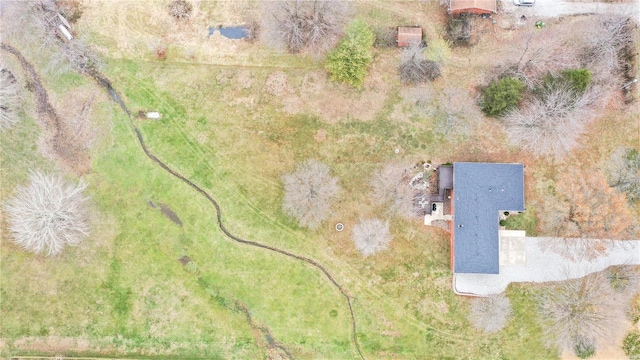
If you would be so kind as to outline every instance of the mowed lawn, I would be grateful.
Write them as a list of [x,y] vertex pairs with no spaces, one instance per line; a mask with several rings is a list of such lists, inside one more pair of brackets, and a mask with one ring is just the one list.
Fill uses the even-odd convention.
[[[514,150],[495,141],[485,153],[481,145],[491,134],[477,134],[458,143],[434,133],[435,117],[400,96],[405,87],[396,80],[396,50],[376,50],[370,81],[362,91],[334,85],[322,77],[316,89],[308,74],[324,75],[322,63],[313,59],[272,53],[258,44],[236,46],[254,53],[190,59],[178,45],[169,48],[169,58],[158,62],[141,43],[128,47],[117,41],[126,35],[116,30],[110,39],[107,29],[91,29],[88,17],[83,25],[106,50],[104,71],[134,113],[157,110],[164,116],[158,121],[135,118],[151,150],[163,161],[208,191],[222,206],[224,223],[236,235],[312,258],[325,266],[352,297],[360,344],[366,358],[512,358],[549,359],[558,355],[543,347],[533,300],[534,289],[516,285],[508,290],[515,314],[505,329],[489,336],[474,329],[467,320],[468,299],[452,294],[448,235],[439,229],[422,226],[420,218],[410,222],[391,217],[392,244],[386,252],[364,259],[350,241],[351,230],[361,217],[388,217],[384,208],[371,201],[370,175],[389,161],[436,161],[488,159],[514,161]],[[351,336],[351,321],[346,301],[318,269],[290,258],[233,242],[216,229],[214,208],[200,195],[147,160],[123,111],[103,98],[97,102],[93,121],[110,129],[93,150],[92,172],[85,177],[92,200],[93,233],[87,241],[57,258],[47,259],[26,254],[2,237],[1,293],[2,347],[11,354],[56,354],[55,344],[68,344],[73,353],[87,354],[219,358],[266,358],[272,350],[259,326],[269,330],[274,340],[288,349],[295,358],[341,359],[357,357]],[[302,229],[282,213],[282,175],[310,157],[328,164],[342,188],[330,219],[317,230]],[[27,116],[16,128],[2,135],[3,201],[26,179],[30,168],[57,172],[55,164],[39,155],[35,142],[41,131],[27,110]],[[92,86],[90,81],[67,73],[58,78],[40,69],[51,92],[61,96],[80,86]],[[185,224],[181,228],[147,203],[167,204]],[[153,31],[132,9],[124,25],[131,26],[136,20],[135,34]],[[378,8],[365,15],[379,19],[411,20]],[[334,96],[315,110],[304,104],[303,98]],[[547,165],[530,163],[528,176],[538,179]],[[254,328],[239,309],[242,305],[251,311]],[[345,116],[325,117],[334,105]],[[347,229],[339,234],[332,226],[342,221]],[[105,24],[112,14],[107,11],[95,24]],[[186,254],[192,262],[186,267],[177,260]],[[376,93],[377,104],[366,103],[365,98]],[[345,110],[346,104],[359,104],[363,109]],[[535,220],[525,219],[522,223],[535,229]],[[91,8],[85,16],[97,16]]]

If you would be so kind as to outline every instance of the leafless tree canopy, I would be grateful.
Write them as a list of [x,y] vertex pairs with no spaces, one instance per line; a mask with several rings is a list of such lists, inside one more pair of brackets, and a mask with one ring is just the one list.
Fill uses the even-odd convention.
[[47,175],[40,173],[31,173],[29,185],[18,188],[15,196],[9,200],[5,208],[11,234],[15,243],[26,250],[39,254],[53,256],[62,252],[67,245],[75,245],[81,242],[89,233],[88,216],[86,207],[88,199],[83,193],[86,187],[86,183],[72,184],[67,183],[57,176]]
[[17,123],[19,119],[18,112],[21,102],[21,96],[18,82],[10,71],[4,65],[0,63],[0,131],[8,129]]
[[508,322],[512,313],[512,307],[509,299],[503,294],[493,295],[488,297],[472,299],[469,315],[469,319],[476,328],[487,333],[493,333],[502,329]]
[[179,20],[183,20],[187,19],[191,16],[192,8],[192,4],[185,0],[174,0],[169,3],[169,14],[173,17]]
[[640,201],[640,154],[639,150],[635,149],[619,147],[612,154],[606,165],[609,179],[609,185],[615,188],[620,192],[625,194],[628,200],[633,203]]
[[[636,24],[631,18],[622,16],[606,16],[584,23],[587,29],[585,39],[586,43],[580,56],[581,60],[585,66],[595,70],[596,80],[607,80],[601,77],[608,76],[617,75],[625,65],[624,52],[626,48],[634,45],[634,29]],[[619,77],[616,80],[620,81]]]
[[294,172],[283,176],[284,188],[284,192],[283,209],[286,214],[298,220],[301,226],[312,228],[319,226],[321,222],[325,220],[330,213],[330,202],[337,194],[339,190],[338,180],[330,175],[330,170],[328,166],[319,162],[312,160],[308,160],[305,162],[297,165]]
[[361,219],[359,224],[355,225],[353,231],[353,240],[356,246],[357,250],[365,256],[373,255],[381,251],[386,249],[392,238],[389,229],[389,222],[376,219]]
[[620,242],[609,239],[626,239],[635,236],[632,227],[632,216],[625,197],[609,187],[603,175],[596,172],[582,174],[576,171],[568,172],[556,183],[555,196],[548,195],[545,199],[543,211],[538,212],[540,219],[540,228],[545,234],[563,239],[552,238],[541,240],[540,247],[544,250],[548,249],[557,253],[570,260],[577,261],[585,260],[591,261],[608,254],[608,250]]
[[414,191],[409,184],[411,174],[408,170],[409,166],[407,164],[389,163],[382,169],[374,173],[371,180],[371,185],[373,189],[372,196],[377,203],[387,205],[389,213],[400,216],[404,218],[411,218],[415,216],[414,207]]
[[455,134],[464,136],[470,134],[472,128],[479,118],[480,115],[476,108],[468,105],[474,102],[468,94],[461,89],[453,87],[446,87],[439,95],[438,99],[439,101],[438,106],[439,116],[436,116],[437,120],[435,128],[435,132],[444,136]]
[[439,66],[435,61],[427,60],[424,51],[425,48],[420,44],[412,44],[403,50],[401,63],[399,67],[400,76],[402,81],[409,84],[415,84],[434,80],[441,75]]
[[29,3],[31,17],[26,20],[30,26],[33,26],[35,34],[41,39],[43,50],[50,52],[51,57],[49,67],[53,72],[58,72],[70,66],[83,74],[99,67],[101,63],[97,55],[87,43],[80,39],[75,37],[71,40],[65,39],[59,29],[62,22],[59,16],[60,10],[54,0],[39,0]]
[[597,349],[600,344],[597,340],[612,341],[611,336],[617,332],[625,318],[625,308],[629,301],[628,297],[618,298],[614,295],[605,272],[599,272],[577,279],[564,281],[550,286],[537,297],[540,315],[547,343],[551,346],[555,345],[561,348],[574,350],[581,341],[593,345]]
[[264,5],[262,31],[261,33],[266,43],[278,48],[283,48],[292,53],[298,53],[307,50],[317,53],[321,53],[331,48],[342,34],[350,13],[349,2],[337,0],[278,0],[274,1],[266,1]]
[[594,115],[593,105],[598,95],[593,89],[588,89],[585,93],[581,94],[575,91],[565,84],[545,89],[541,95],[535,97],[525,104],[507,114],[505,120],[508,135],[510,142],[527,150],[537,155],[546,155],[560,157],[577,146],[577,140],[588,122]]

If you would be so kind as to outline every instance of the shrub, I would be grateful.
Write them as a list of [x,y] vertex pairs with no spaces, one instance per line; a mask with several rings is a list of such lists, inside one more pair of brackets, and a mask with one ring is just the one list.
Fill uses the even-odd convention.
[[591,72],[587,69],[573,69],[569,70],[566,70],[561,73],[563,79],[569,83],[576,92],[582,93],[586,90],[590,82],[591,78]]
[[525,87],[519,79],[512,77],[506,77],[492,83],[492,84],[483,91],[482,96],[482,101],[481,106],[483,111],[490,116],[500,116],[504,114],[508,111],[516,107],[522,99]]
[[404,83],[413,84],[422,83],[428,81],[432,81],[441,76],[440,67],[436,62],[431,60],[427,60],[424,51],[424,47],[420,44],[414,44],[404,49],[401,63],[399,67],[399,71],[401,79]]
[[185,0],[174,0],[169,3],[169,14],[173,17],[179,20],[187,19],[191,16],[192,8],[192,4]]
[[595,346],[593,340],[583,337],[579,337],[576,341],[574,348],[574,354],[581,359],[587,359],[595,354]]
[[353,236],[352,238],[358,251],[360,252],[365,256],[373,255],[387,248],[388,244],[391,240],[391,235],[389,229],[389,221],[384,222],[378,219],[361,219],[359,224],[355,225],[353,229]]
[[334,81],[345,82],[355,87],[362,87],[367,72],[367,68],[372,60],[371,47],[376,37],[363,20],[354,20],[348,26],[346,30],[344,39],[328,55],[325,66]]
[[634,203],[640,201],[640,153],[637,149],[631,148],[625,148],[619,147],[612,154],[609,161],[606,166],[608,174],[609,185],[625,195],[630,203]]
[[471,24],[467,16],[463,16],[461,17],[453,17],[448,20],[446,26],[446,38],[450,41],[455,45],[468,45],[471,38]]
[[469,312],[469,319],[476,328],[487,333],[493,333],[502,329],[507,323],[511,315],[511,300],[503,294],[493,295],[488,297],[480,298],[476,298],[472,300]]
[[640,282],[637,271],[635,270],[633,266],[619,265],[615,265],[617,266],[612,266],[607,269],[607,276],[610,283],[611,288],[617,292],[623,292],[629,289],[635,292]]
[[63,181],[60,177],[33,172],[30,176],[30,182],[27,186],[19,187],[15,196],[8,203],[5,208],[7,215],[10,231],[16,244],[28,251],[38,254],[43,253],[49,256],[58,255],[68,245],[75,245],[81,242],[88,234],[89,229],[86,205],[88,199],[83,193],[86,187],[84,181],[77,184],[69,184]]
[[316,228],[330,213],[330,201],[337,195],[339,188],[337,179],[331,176],[329,167],[322,163],[312,160],[307,160],[306,162],[297,165],[294,172],[283,177],[285,196],[284,194],[283,206],[284,212],[288,215],[297,219],[301,226],[312,228]]
[[383,27],[374,27],[373,30],[375,37],[374,46],[379,48],[392,47],[396,47],[397,33],[397,29],[393,28]]
[[623,350],[626,355],[632,360],[640,360],[640,332],[635,331],[628,334],[623,341]]

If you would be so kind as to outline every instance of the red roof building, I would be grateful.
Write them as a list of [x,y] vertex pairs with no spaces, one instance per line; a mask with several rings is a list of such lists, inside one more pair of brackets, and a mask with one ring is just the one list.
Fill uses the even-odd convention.
[[409,46],[413,44],[420,44],[422,41],[422,29],[419,27],[398,27],[397,36],[397,45],[400,47],[405,47]]
[[472,13],[473,14],[491,14],[497,12],[497,0],[449,0],[448,12],[451,14]]

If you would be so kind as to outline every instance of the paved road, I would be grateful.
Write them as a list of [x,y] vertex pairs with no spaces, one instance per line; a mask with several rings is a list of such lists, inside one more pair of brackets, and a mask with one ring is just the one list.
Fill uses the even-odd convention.
[[613,3],[597,2],[575,1],[547,0],[536,0],[535,6],[529,7],[519,7],[514,5],[513,0],[502,0],[502,12],[506,14],[512,13],[518,17],[525,15],[530,18],[548,18],[561,16],[585,14],[611,14],[632,16],[640,20],[640,1],[636,0],[635,1],[627,0],[620,2]]
[[[603,257],[592,262],[585,261],[575,262],[568,260],[559,255],[548,250],[543,252],[537,244],[543,238],[525,237],[524,241],[525,255],[526,259],[525,264],[505,266],[501,265],[499,270],[500,274],[496,275],[474,274],[455,274],[453,281],[454,292],[465,295],[484,296],[503,292],[511,282],[539,282],[558,281],[582,277],[591,273],[600,271],[610,266],[623,264],[634,265],[640,265],[640,240],[619,241],[606,257]],[[562,239],[556,239],[553,241],[562,241]]]

